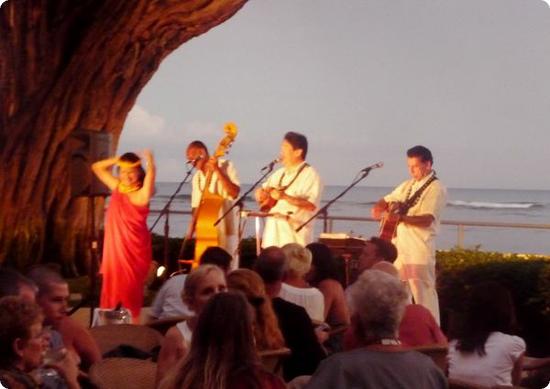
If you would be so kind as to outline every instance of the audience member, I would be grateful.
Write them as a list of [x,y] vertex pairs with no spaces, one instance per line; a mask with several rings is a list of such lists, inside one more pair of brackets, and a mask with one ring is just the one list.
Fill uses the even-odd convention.
[[[42,325],[44,319],[39,306],[35,303],[26,298],[11,296],[0,299],[0,382],[5,388],[14,389],[36,389],[41,387],[40,374],[30,374],[36,369],[43,365],[43,355],[48,346],[47,337]],[[80,387],[77,381],[78,370],[77,361],[72,353],[68,352],[61,361],[53,365],[64,380],[68,389],[76,389]]]
[[[181,295],[187,274],[176,274],[168,279],[162,286],[156,295],[150,311],[151,319],[161,319],[182,316],[188,317],[194,315],[182,300]],[[216,247],[212,246],[207,248],[201,256],[200,262],[202,265],[207,264],[217,265],[227,274],[230,265],[232,261],[232,257],[227,251],[220,247]]]
[[398,253],[394,244],[388,241],[375,237],[371,237],[365,244],[359,257],[358,266],[358,273],[360,274],[365,270],[372,268],[373,265],[381,261],[392,263],[396,260]]
[[179,323],[168,330],[162,344],[158,359],[157,376],[157,382],[159,382],[165,377],[166,373],[174,364],[188,353],[193,333],[196,328],[199,314],[210,298],[216,294],[227,291],[226,281],[224,272],[218,266],[207,264],[198,267],[189,274],[185,282],[181,296],[182,300],[195,315]]
[[81,360],[82,367],[86,369],[96,362],[101,360],[101,354],[98,346],[86,327],[67,315],[69,292],[69,287],[67,282],[62,278],[60,274],[51,268],[46,266],[37,266],[29,272],[28,277],[37,284],[38,290],[36,301],[39,304],[43,311],[45,319],[44,324],[52,327],[50,345],[55,348],[65,347],[77,353]]
[[513,301],[508,290],[496,282],[485,282],[474,286],[469,297],[465,300],[467,304],[463,325],[458,338],[451,341],[449,345],[449,377],[460,380],[490,387],[497,385],[517,385],[520,379],[523,358],[526,348],[524,340],[517,336],[512,335],[516,322]]
[[[277,377],[262,368],[254,344],[252,311],[249,305],[241,293],[223,293],[212,297],[200,314],[189,352],[185,358],[167,378],[161,384],[161,389],[177,389],[190,388],[213,389],[282,389],[286,388],[285,384]],[[222,320],[229,317],[232,320]]]
[[284,252],[278,247],[272,246],[263,250],[257,259],[255,266],[255,270],[264,281],[267,294],[271,299],[274,310],[287,347],[291,349],[291,355],[283,361],[283,376],[287,382],[297,376],[312,374],[325,356],[324,352],[316,337],[311,319],[303,307],[287,301],[279,297],[286,266],[286,260]]
[[312,253],[312,266],[307,278],[310,284],[320,290],[324,297],[324,315],[328,324],[332,327],[343,325],[348,325],[350,321],[349,313],[343,287],[339,280],[337,265],[329,249],[325,244],[319,243],[311,243],[305,247]]
[[15,270],[7,268],[0,268],[0,298],[7,296],[18,296],[34,302],[36,299],[36,294],[38,289],[35,283],[31,280]]
[[283,246],[282,249],[286,257],[287,265],[285,279],[280,292],[279,297],[304,307],[312,320],[321,323],[325,321],[324,306],[324,298],[322,293],[316,288],[311,287],[305,279],[305,275],[310,271],[312,259],[312,255],[310,251],[297,243],[290,243]]
[[397,388],[447,388],[447,383],[444,374],[429,357],[415,351],[402,348],[398,339],[398,328],[407,302],[408,294],[401,282],[393,276],[377,270],[366,270],[350,288],[348,293],[353,326],[356,336],[366,347],[356,350],[335,354],[323,361],[306,386],[306,388],[345,388],[354,387],[384,389]]
[[239,269],[231,272],[227,277],[227,283],[229,290],[241,291],[244,294],[255,311],[254,326],[254,335],[256,347],[258,351],[273,349],[277,349],[285,346],[283,337],[275,314],[273,310],[271,302],[266,293],[264,283],[258,274],[248,269]]

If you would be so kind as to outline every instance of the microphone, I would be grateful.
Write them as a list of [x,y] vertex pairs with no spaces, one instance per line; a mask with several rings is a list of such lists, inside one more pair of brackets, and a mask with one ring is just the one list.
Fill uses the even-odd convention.
[[269,169],[270,170],[272,170],[275,164],[279,163],[280,162],[280,158],[277,158],[273,160],[268,164],[261,169],[262,172]]
[[383,167],[383,162],[379,162],[375,164],[374,164],[363,169],[359,172],[366,173],[370,172],[370,170]]
[[194,166],[195,166],[196,163],[202,159],[203,159],[203,156],[200,155],[196,157],[196,158],[192,160],[188,160],[186,163],[186,164],[190,164]]

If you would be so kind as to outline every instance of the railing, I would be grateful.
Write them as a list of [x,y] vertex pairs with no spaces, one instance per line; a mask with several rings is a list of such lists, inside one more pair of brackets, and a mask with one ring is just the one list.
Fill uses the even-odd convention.
[[[465,227],[486,227],[507,228],[530,229],[535,229],[550,230],[550,224],[513,223],[503,222],[477,221],[451,220],[442,220],[440,224],[444,225],[457,226],[457,247],[462,248],[464,244]],[[370,217],[337,216],[328,215],[327,213],[318,216],[318,219],[323,220],[323,232],[332,234],[333,230],[334,221],[372,222],[377,223],[380,222]],[[191,215],[191,211],[172,211],[168,210],[169,215],[173,214],[178,215]],[[152,210],[149,212],[158,214],[161,210]]]

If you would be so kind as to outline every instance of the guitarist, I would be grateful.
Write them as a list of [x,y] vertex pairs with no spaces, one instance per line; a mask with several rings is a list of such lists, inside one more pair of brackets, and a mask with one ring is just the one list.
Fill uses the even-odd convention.
[[[240,185],[236,170],[231,161],[210,157],[206,145],[202,142],[197,140],[190,143],[187,148],[186,153],[188,163],[192,163],[196,170],[192,178],[192,183],[191,206],[194,213],[199,205],[206,181],[206,178],[209,171],[213,172],[209,188],[210,193],[216,194],[224,198],[224,202],[220,211],[220,216],[232,205],[232,201],[238,197],[240,190]],[[233,256],[234,252],[237,247],[237,218],[235,213],[230,213],[218,224],[217,228],[220,245],[223,248]]]
[[[407,151],[407,164],[411,178],[400,185],[393,191],[378,201],[372,209],[372,216],[377,219],[385,217],[398,223],[395,237],[392,241],[398,249],[398,257],[394,264],[399,271],[401,279],[407,281],[415,302],[424,305],[433,315],[439,324],[439,307],[438,298],[435,286],[436,281],[435,270],[435,237],[439,231],[440,215],[446,203],[446,189],[437,178],[432,168],[433,160],[431,151],[423,146],[415,146]],[[388,212],[396,202],[400,210],[395,213]]]
[[256,200],[260,205],[261,210],[269,212],[270,216],[266,220],[262,242],[262,247],[276,246],[280,247],[288,243],[298,243],[304,246],[312,241],[313,231],[313,221],[296,233],[295,229],[308,219],[317,208],[321,197],[322,185],[320,178],[316,170],[305,161],[308,149],[307,139],[304,135],[294,132],[285,133],[281,146],[279,160],[283,167],[275,171],[262,186],[255,193]]

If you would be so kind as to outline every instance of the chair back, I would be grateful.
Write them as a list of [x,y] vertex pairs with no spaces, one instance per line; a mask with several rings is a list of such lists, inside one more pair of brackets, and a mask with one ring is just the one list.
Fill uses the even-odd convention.
[[260,351],[259,354],[262,364],[266,370],[274,374],[281,376],[282,374],[282,364],[283,360],[291,354],[291,349],[284,347],[280,348]]
[[116,348],[121,345],[128,345],[145,352],[149,352],[156,347],[160,347],[163,337],[161,333],[149,327],[141,325],[125,324],[114,324],[89,328],[90,333],[98,345],[102,355]]
[[414,350],[422,353],[430,357],[433,361],[445,374],[447,373],[448,361],[447,362],[448,347],[443,345],[429,345],[427,346],[418,346],[413,348]]
[[140,389],[156,389],[156,374],[157,366],[153,361],[130,358],[107,358],[93,364],[90,369],[89,376],[92,383],[99,389],[121,389],[125,388]]

